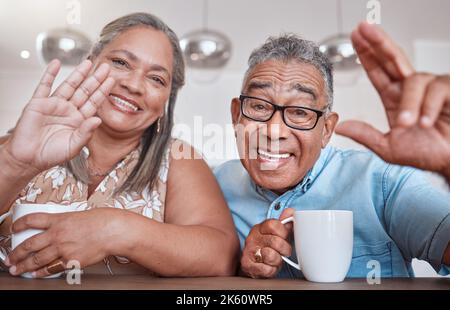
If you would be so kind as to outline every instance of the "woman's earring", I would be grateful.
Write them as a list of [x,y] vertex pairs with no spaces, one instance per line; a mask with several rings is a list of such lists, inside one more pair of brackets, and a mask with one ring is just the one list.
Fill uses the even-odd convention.
[[159,133],[161,128],[161,123],[160,125],[161,121],[161,118],[158,118],[157,127],[157,133]]

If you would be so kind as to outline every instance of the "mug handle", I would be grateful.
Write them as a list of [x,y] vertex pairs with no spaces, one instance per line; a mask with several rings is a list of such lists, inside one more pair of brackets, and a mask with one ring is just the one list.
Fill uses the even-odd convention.
[[[288,258],[284,256],[282,256],[283,261],[284,261],[291,266],[297,269],[297,270],[301,270],[301,268],[299,264],[295,263],[291,260]],[[286,224],[290,222],[294,222],[294,217],[290,217],[281,221],[281,224]]]

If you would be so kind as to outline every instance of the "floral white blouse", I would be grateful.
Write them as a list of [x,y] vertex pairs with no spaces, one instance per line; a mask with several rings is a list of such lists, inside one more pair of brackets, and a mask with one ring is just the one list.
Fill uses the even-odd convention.
[[[88,195],[88,185],[84,184],[76,179],[64,166],[58,166],[54,167],[37,175],[22,191],[15,203],[57,204],[64,205],[74,205],[81,211],[101,207],[108,207],[128,210],[142,215],[159,222],[164,222],[164,210],[166,193],[166,189],[170,159],[169,159],[171,144],[169,144],[159,170],[158,180],[153,188],[146,187],[142,192],[128,192],[116,195],[114,193],[115,189],[120,187],[134,168],[138,161],[139,157],[140,147],[130,153],[121,161],[116,166],[101,182],[89,198]],[[120,264],[126,264],[130,262],[124,257],[114,257],[116,262]],[[110,273],[112,273],[110,260],[107,257],[104,261],[107,266]],[[86,158],[89,156],[89,150],[85,147],[82,152]],[[5,250],[4,243],[0,237],[0,246]],[[113,268],[115,274],[117,268]],[[105,271],[104,265],[102,270]]]
[[[88,199],[88,185],[76,180],[74,176],[63,166],[56,166],[36,176],[25,188],[21,193],[15,203],[51,203],[65,205],[75,205],[80,210],[86,210],[101,207],[109,207],[129,210],[160,222],[164,222],[164,206],[169,165],[169,147],[164,156],[160,169],[158,179],[154,188],[145,187],[141,192],[130,192],[114,195],[114,191],[122,185],[137,163],[139,156],[139,148],[130,153],[121,161],[116,166],[101,182]],[[86,147],[82,150],[87,158],[90,153]]]

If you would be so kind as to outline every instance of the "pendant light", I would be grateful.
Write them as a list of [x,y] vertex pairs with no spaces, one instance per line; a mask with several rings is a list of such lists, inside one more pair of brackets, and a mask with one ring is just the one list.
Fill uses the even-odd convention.
[[203,29],[193,31],[181,37],[180,41],[180,45],[183,51],[187,66],[196,69],[219,69],[224,67],[228,62],[231,56],[232,45],[231,42],[226,35],[220,32],[208,29],[208,0],[203,0]]
[[358,57],[353,47],[350,36],[349,34],[343,34],[343,19],[342,4],[341,0],[337,0],[337,8],[336,12],[337,18],[338,33],[337,34],[327,38],[320,43],[320,51],[326,55],[329,59],[337,71],[341,71],[352,70],[360,67]]
[[36,41],[36,47],[41,63],[47,64],[55,58],[61,61],[62,65],[71,66],[77,65],[86,57],[90,50],[92,44],[88,37],[78,31],[68,28],[57,28],[38,34]]

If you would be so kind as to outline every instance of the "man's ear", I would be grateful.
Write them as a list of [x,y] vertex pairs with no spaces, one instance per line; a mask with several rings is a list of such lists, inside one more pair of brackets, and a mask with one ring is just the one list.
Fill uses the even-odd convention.
[[231,110],[232,122],[234,126],[239,122],[240,114],[240,100],[237,98],[233,98],[232,102],[231,103]]
[[333,112],[329,112],[325,117],[325,121],[322,133],[322,148],[325,148],[329,142],[331,138],[337,124],[339,120],[339,116],[337,113]]

